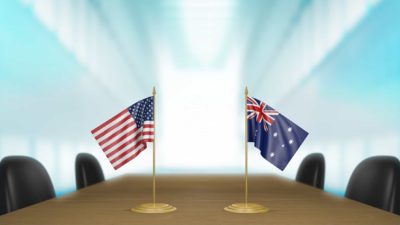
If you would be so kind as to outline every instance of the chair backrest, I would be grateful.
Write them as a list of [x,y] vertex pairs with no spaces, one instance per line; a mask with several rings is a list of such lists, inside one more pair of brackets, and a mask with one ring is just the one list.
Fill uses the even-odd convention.
[[2,159],[0,163],[0,214],[4,214],[21,208],[41,202],[55,197],[54,187],[46,170],[40,162],[32,158],[24,156],[9,156]]
[[364,160],[356,167],[351,176],[345,194],[346,197],[381,209],[398,214],[400,213],[400,162],[396,157],[390,156],[374,156]]
[[79,189],[98,183],[104,181],[104,175],[101,167],[98,161],[95,157],[90,154],[86,153],[81,153],[77,155],[75,163],[76,186],[78,190]]
[[325,162],[324,157],[322,154],[318,153],[313,153],[304,158],[298,170],[296,178],[297,181],[304,183],[317,188],[322,189],[324,188],[325,170]]

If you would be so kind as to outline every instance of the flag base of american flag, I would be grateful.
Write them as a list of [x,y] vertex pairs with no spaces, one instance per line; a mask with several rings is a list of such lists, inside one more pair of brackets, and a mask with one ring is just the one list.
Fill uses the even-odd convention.
[[233,204],[228,206],[224,208],[225,211],[233,213],[265,213],[269,211],[270,210],[262,205],[254,203],[235,203]]
[[145,203],[131,209],[132,212],[139,213],[167,213],[171,212],[176,211],[176,209],[175,207],[165,203]]

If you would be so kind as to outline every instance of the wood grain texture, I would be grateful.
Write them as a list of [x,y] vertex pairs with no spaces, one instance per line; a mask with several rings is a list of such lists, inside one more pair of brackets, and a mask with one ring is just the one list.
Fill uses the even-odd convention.
[[140,176],[126,175],[78,191],[67,196],[50,200],[4,215],[0,217],[0,224],[14,225],[78,225],[82,224],[87,225],[133,225],[137,224],[146,225],[168,225],[172,224],[183,225],[207,225],[240,224],[244,225],[291,224],[321,225],[328,224],[364,225],[373,224],[400,224],[400,216],[343,198],[333,196],[322,191],[287,179],[274,176],[249,176],[249,202],[254,202],[267,206],[271,211],[265,214],[233,214],[223,211],[224,207],[235,202],[242,202],[244,197],[244,176],[223,175],[157,176],[157,201],[171,204],[177,207],[178,211],[168,214],[135,214],[128,210],[133,207],[146,202],[152,202],[152,178],[148,176]]

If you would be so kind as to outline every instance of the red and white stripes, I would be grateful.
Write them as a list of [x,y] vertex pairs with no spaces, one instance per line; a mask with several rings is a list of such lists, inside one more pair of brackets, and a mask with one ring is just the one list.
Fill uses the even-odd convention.
[[153,142],[154,138],[154,121],[144,121],[143,127],[137,127],[137,126],[133,118],[127,108],[91,131],[91,132],[107,157],[114,168],[117,169],[133,159],[147,148],[147,142]]

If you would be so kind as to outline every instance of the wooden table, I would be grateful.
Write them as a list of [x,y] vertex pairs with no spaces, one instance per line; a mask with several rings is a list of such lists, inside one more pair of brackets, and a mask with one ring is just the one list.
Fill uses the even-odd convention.
[[138,214],[130,212],[130,208],[142,203],[151,202],[151,196],[152,184],[151,177],[127,175],[83,189],[64,197],[50,200],[4,215],[0,217],[0,224],[37,225],[65,225],[77,225],[81,224],[90,225],[114,225],[155,224],[165,225],[174,224],[185,225],[198,224],[205,225],[240,224],[244,225],[271,224],[344,224],[348,225],[357,224],[367,225],[372,224],[400,224],[400,216],[395,215],[357,202],[333,196],[317,189],[283,178],[272,176],[249,176],[249,201],[265,205],[270,208],[270,212],[263,214],[234,214],[226,212],[222,208],[232,203],[242,201],[244,196],[243,192],[244,186],[243,177],[226,175],[216,176],[195,175],[189,176],[157,176],[157,200],[174,205],[179,209],[169,214]]

